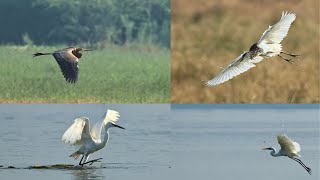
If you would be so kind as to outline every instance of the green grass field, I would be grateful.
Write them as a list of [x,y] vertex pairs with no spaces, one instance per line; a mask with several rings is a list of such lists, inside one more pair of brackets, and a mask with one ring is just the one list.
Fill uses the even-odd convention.
[[66,47],[22,46],[0,46],[0,103],[168,103],[170,98],[170,50],[155,48],[142,48],[112,47],[85,53],[80,60],[79,65],[79,75],[77,83],[71,84],[66,82],[55,59],[51,56],[42,56],[35,58],[31,57],[34,52],[50,52]]

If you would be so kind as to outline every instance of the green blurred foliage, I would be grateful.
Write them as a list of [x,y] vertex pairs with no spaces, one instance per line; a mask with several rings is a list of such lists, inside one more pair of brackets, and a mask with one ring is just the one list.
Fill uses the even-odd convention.
[[113,103],[117,104],[126,103],[170,103],[170,50],[166,48],[153,47],[149,48],[123,47],[115,46],[85,53],[79,63],[79,75],[78,80],[74,85],[66,82],[56,61],[50,57],[40,57],[34,58],[30,55],[37,49],[41,52],[52,52],[57,49],[61,49],[65,46],[24,46],[9,45],[5,46],[0,46],[0,103],[107,103]]
[[28,37],[36,45],[77,44],[82,43],[92,45],[117,44],[122,45],[130,43],[135,43],[154,44],[170,48],[170,0],[74,0],[0,0],[0,21],[2,22],[0,30],[0,44],[23,44],[26,33]]

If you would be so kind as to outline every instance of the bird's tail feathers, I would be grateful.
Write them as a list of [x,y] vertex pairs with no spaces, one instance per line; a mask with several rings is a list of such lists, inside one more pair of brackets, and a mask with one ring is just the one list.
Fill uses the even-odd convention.
[[35,53],[34,52],[33,57],[44,55],[51,55],[53,53],[42,53],[36,52],[38,53]]
[[75,152],[68,157],[73,157],[74,159],[78,159],[81,154],[77,151],[78,152]]

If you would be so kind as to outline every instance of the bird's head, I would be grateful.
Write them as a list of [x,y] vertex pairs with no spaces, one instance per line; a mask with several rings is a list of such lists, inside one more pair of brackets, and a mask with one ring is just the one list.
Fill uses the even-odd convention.
[[94,51],[90,49],[80,48],[75,48],[72,52],[73,55],[80,59],[82,55],[82,52],[85,51]]

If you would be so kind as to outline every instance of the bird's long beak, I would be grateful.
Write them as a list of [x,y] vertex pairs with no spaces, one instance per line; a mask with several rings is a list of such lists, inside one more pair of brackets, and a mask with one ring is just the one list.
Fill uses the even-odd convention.
[[125,129],[125,128],[116,124],[113,124],[115,128],[116,127],[121,128],[121,129]]
[[263,150],[270,150],[270,148],[262,148],[264,149],[260,149]]
[[93,51],[93,49],[85,49],[82,51]]

